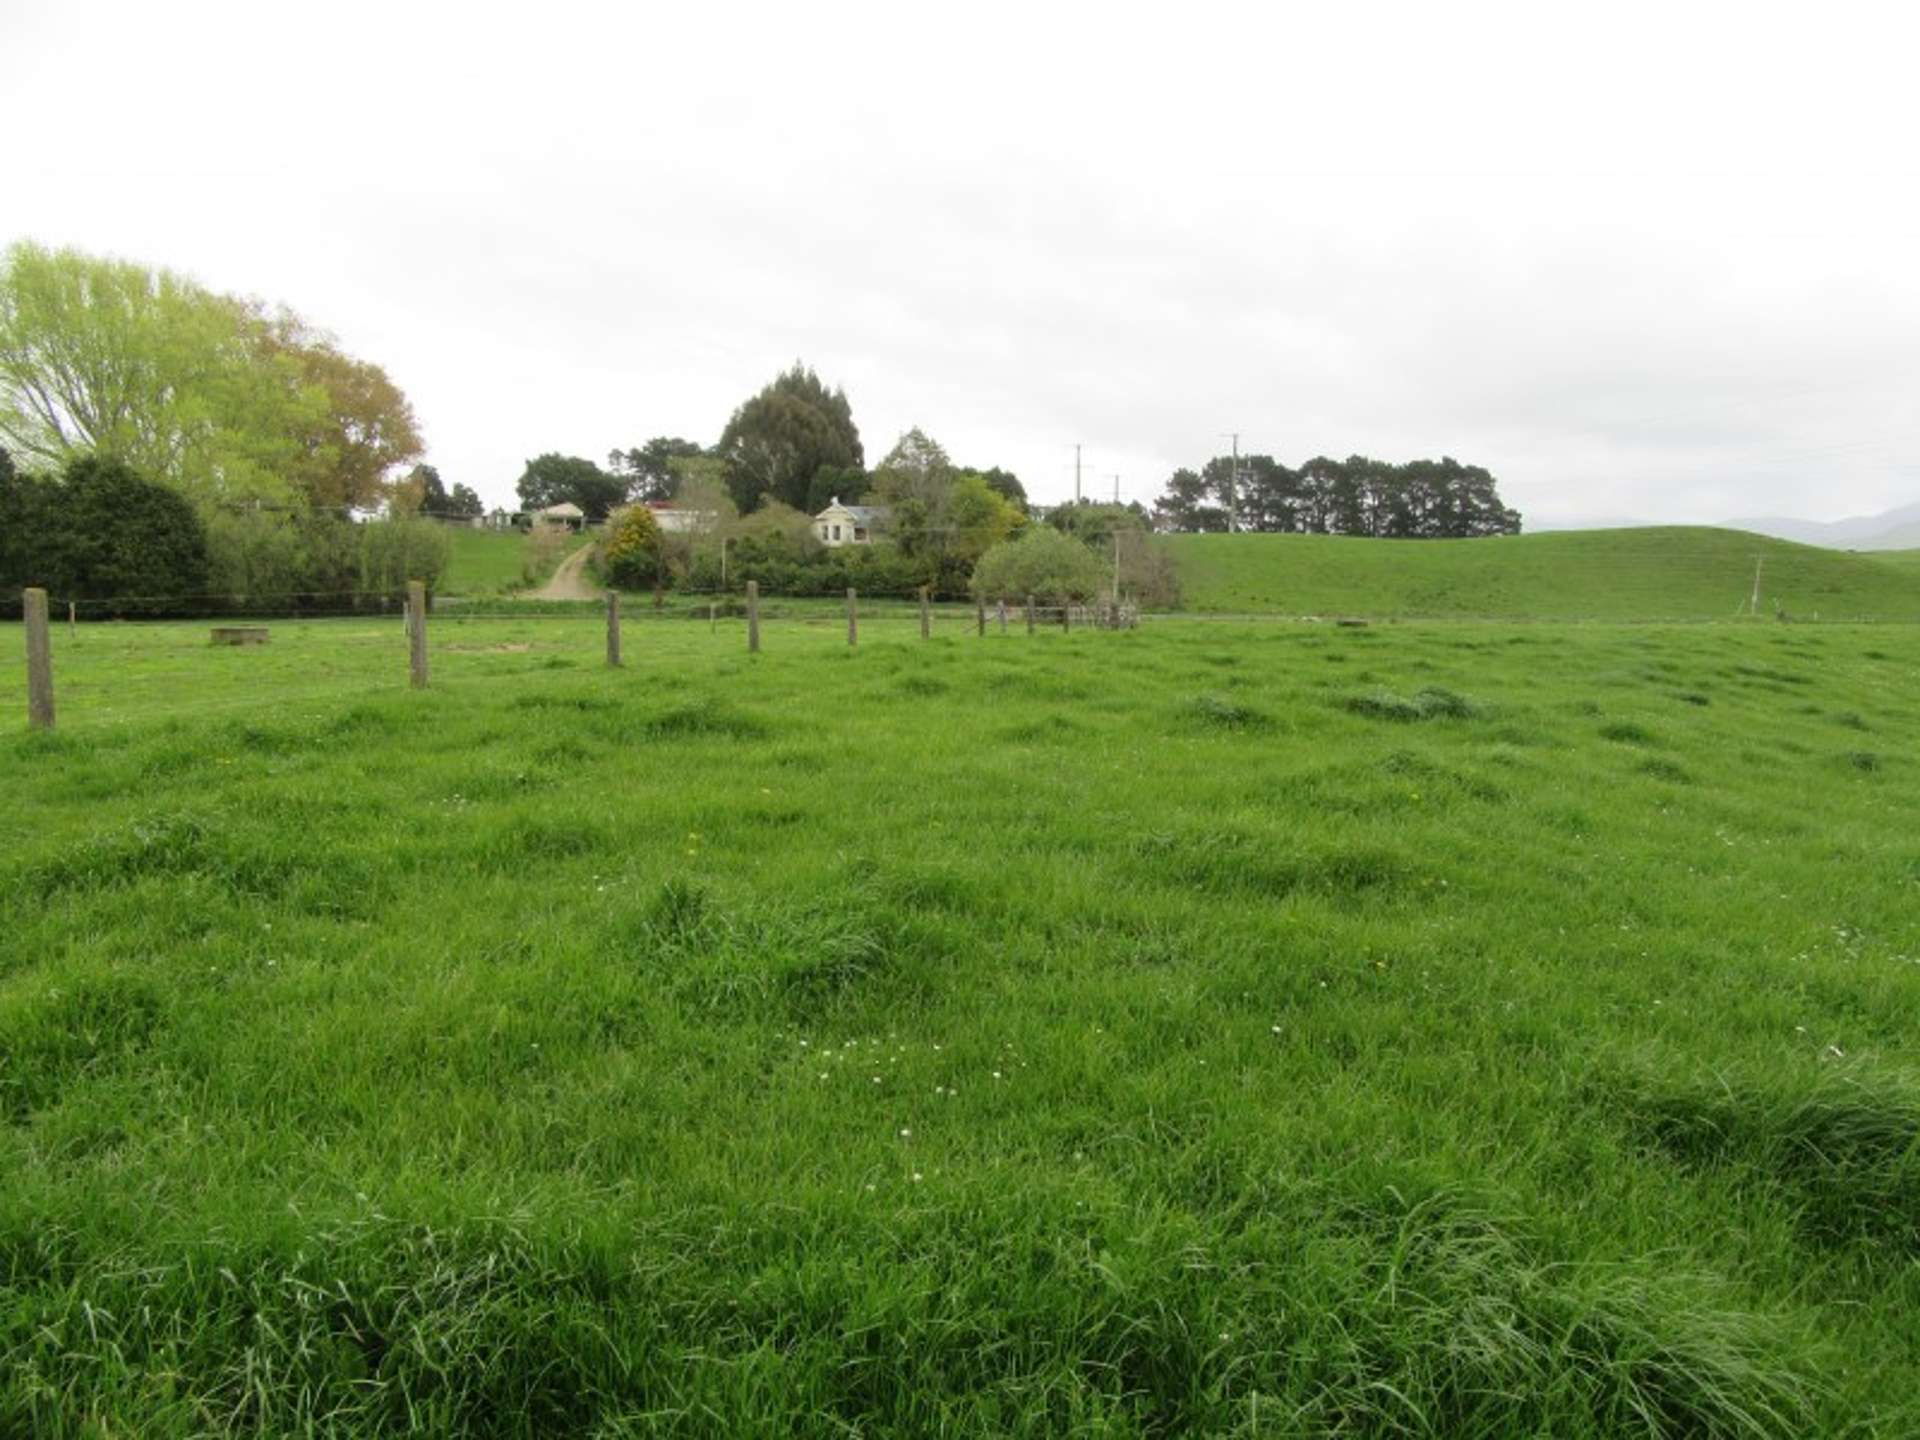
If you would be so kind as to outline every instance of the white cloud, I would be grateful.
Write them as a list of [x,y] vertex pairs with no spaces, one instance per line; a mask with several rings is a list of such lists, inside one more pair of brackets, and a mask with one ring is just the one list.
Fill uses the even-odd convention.
[[1127,15],[1114,6],[629,7],[452,8],[16,4],[0,18],[10,77],[0,112],[15,140],[0,238],[27,235],[187,269],[209,284],[284,300],[387,368],[414,399],[442,473],[504,500],[524,458],[550,448],[594,456],[662,432],[713,440],[732,406],[797,356],[849,390],[872,457],[917,423],[969,463],[1009,465],[1048,498],[1070,488],[1072,443],[1086,444],[1089,483],[1149,499],[1174,465],[1196,463],[1239,427],[1248,447],[1297,461],[1316,451],[1453,455],[1490,466],[1523,511],[1700,520],[1772,511],[1828,517],[1915,499],[1920,451],[1920,209],[1911,193],[1910,23],[1893,7],[1728,5],[1186,6]]

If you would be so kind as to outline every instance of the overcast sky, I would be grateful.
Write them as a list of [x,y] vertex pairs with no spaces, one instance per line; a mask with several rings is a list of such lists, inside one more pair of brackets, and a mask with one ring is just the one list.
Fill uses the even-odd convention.
[[1601,515],[1692,522],[1773,513],[1828,519],[1920,500],[1920,121],[1912,68],[1919,27],[1898,6],[1730,4],[960,5],[305,6],[0,1],[0,114],[11,142],[0,180],[0,242],[24,236],[174,267],[211,286],[286,303],[386,369],[411,397],[442,475],[507,502],[525,458],[550,449],[593,457],[667,433],[713,442],[734,406],[797,357],[848,390],[871,464],[916,424],[965,464],[1013,468],[1040,500],[1071,495],[1073,443],[1084,445],[1088,489],[1150,501],[1171,469],[1241,444],[1292,463],[1316,454],[1446,455],[1488,466],[1531,522]]

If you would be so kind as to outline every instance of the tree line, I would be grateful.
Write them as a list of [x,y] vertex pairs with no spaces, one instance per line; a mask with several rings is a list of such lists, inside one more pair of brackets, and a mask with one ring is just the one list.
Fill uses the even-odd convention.
[[1522,515],[1501,502],[1494,477],[1483,467],[1465,465],[1449,457],[1396,464],[1356,455],[1340,461],[1320,455],[1293,469],[1266,455],[1251,455],[1234,458],[1216,455],[1199,470],[1176,470],[1153,507],[1156,524],[1163,529],[1187,532],[1226,531],[1231,517],[1234,529],[1263,532],[1339,534],[1391,538],[1459,538],[1520,533]]

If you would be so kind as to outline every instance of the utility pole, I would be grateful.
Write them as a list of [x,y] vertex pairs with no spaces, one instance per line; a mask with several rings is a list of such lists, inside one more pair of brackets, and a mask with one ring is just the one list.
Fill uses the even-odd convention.
[[1081,505],[1082,499],[1081,468],[1081,444],[1075,443],[1075,506]]
[[1114,486],[1114,494],[1113,503],[1118,507],[1121,503],[1121,494],[1120,490],[1121,480],[1121,476],[1117,474],[1113,476]]
[[1228,534],[1234,533],[1237,529],[1237,506],[1238,448],[1239,432],[1230,432],[1232,443],[1232,454],[1231,469],[1227,487]]

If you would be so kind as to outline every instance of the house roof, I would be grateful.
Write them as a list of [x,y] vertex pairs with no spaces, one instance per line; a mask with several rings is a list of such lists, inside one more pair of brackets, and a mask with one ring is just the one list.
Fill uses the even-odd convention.
[[570,502],[561,502],[543,508],[536,512],[539,516],[548,516],[566,518],[584,518],[584,511],[578,506]]
[[813,518],[820,519],[837,510],[850,516],[857,525],[866,526],[873,526],[884,522],[890,512],[888,507],[843,504],[836,497],[828,507]]

